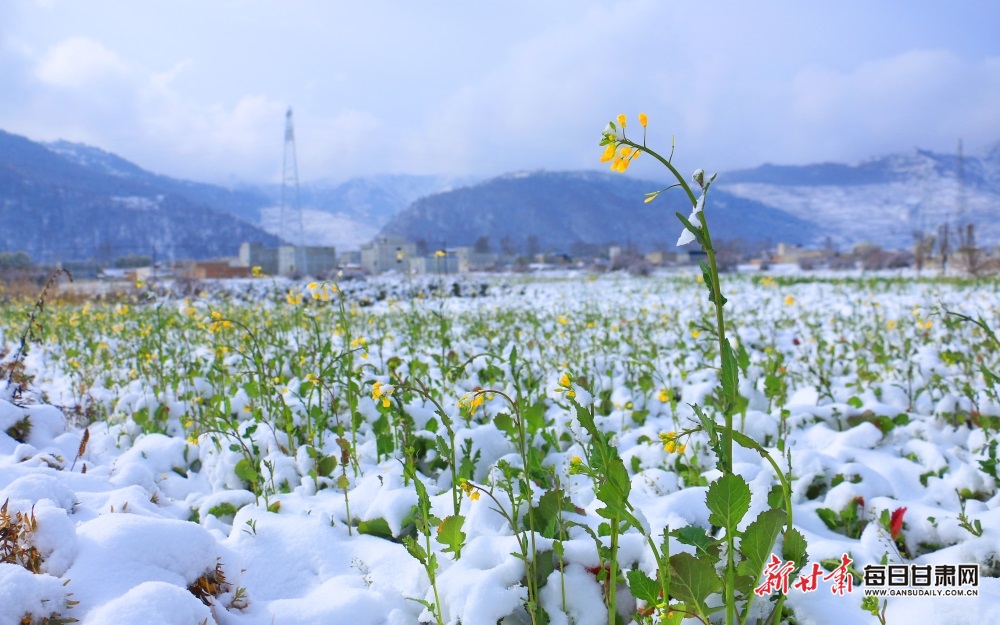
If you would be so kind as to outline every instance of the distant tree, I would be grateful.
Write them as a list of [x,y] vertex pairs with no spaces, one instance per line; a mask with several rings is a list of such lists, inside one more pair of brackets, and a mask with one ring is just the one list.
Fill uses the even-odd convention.
[[487,254],[491,252],[491,246],[489,236],[484,235],[477,238],[474,244],[474,252],[481,254]]
[[572,256],[576,258],[580,258],[591,259],[599,257],[601,253],[601,247],[595,244],[581,241],[578,241],[571,244],[569,251]]
[[944,223],[939,228],[939,234],[938,238],[942,273],[946,273],[949,250],[949,223]]
[[530,235],[527,237],[526,248],[527,254],[529,258],[533,259],[540,251],[540,245],[539,238],[535,235]]
[[918,273],[922,270],[924,265],[932,256],[936,240],[934,235],[925,233],[919,229],[912,232],[914,242],[913,251],[915,265]]
[[113,265],[115,268],[128,269],[143,267],[147,267],[152,265],[152,258],[148,256],[143,256],[132,254],[114,259]]
[[975,229],[974,224],[969,223],[965,228],[958,228],[958,248],[957,252],[964,261],[966,271],[973,276],[978,276],[982,268],[981,250],[975,246]]
[[30,268],[33,264],[30,257],[27,253],[22,251],[14,252],[9,252],[5,251],[0,253],[0,270],[17,270]]
[[506,235],[500,239],[500,244],[503,255],[508,256],[514,256],[516,253],[516,249],[510,237]]

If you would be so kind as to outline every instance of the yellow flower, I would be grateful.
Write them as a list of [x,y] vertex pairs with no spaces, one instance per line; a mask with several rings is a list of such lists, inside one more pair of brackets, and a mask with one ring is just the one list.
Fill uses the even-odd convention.
[[695,339],[699,338],[700,334],[700,332],[699,330],[696,330],[692,331],[692,337]]
[[665,403],[669,402],[670,398],[670,394],[666,388],[661,388],[657,396],[657,399],[662,402]]
[[441,250],[440,249],[435,251],[435,254],[434,254],[436,258],[442,258],[446,256],[446,252],[443,250]]
[[664,445],[664,450],[668,453],[674,453],[677,446],[675,440],[668,440]]
[[560,386],[567,388],[571,387],[571,382],[569,377],[567,373],[563,373],[559,381]]
[[638,115],[638,119],[641,126],[646,127],[648,122],[648,116],[644,113],[639,113]]
[[794,296],[790,295],[789,295],[784,299],[784,303],[789,306],[794,305],[796,300],[795,300]]
[[480,500],[480,494],[479,490],[464,478],[462,478],[458,486],[469,496],[470,500],[475,501]]
[[617,116],[617,120],[620,127],[625,128],[626,126],[626,117],[624,114],[620,114]]
[[615,154],[615,143],[609,143],[606,147],[600,159],[600,162],[607,162],[613,159]]
[[896,321],[894,320],[889,320],[887,323],[887,328],[888,330],[892,330],[894,329],[896,325]]
[[252,269],[252,276],[255,277],[259,277],[263,275],[262,267],[258,266],[254,266]]
[[567,325],[568,321],[566,317],[562,315],[561,315],[557,317],[557,322],[562,325]]

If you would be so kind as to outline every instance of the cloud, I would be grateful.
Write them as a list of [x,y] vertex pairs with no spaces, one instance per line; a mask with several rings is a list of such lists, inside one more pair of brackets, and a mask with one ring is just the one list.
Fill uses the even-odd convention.
[[996,102],[1000,101],[1000,58],[968,61],[947,50],[912,50],[895,56],[865,62],[848,71],[836,71],[820,67],[803,69],[793,80],[793,95],[788,109],[789,133],[796,140],[787,142],[787,148],[802,155],[823,153],[832,159],[860,150],[878,153],[913,146],[951,150],[962,135],[975,141],[990,142],[1000,137],[1000,119],[996,114]]
[[115,78],[123,76],[128,72],[128,65],[119,58],[117,54],[98,42],[84,37],[73,37],[53,46],[39,63],[36,69],[36,76],[44,83],[57,87],[80,88],[108,78]]

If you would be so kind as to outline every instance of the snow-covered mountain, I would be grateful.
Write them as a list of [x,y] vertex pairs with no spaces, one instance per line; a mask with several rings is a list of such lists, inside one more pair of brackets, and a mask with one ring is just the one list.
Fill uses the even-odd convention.
[[[685,211],[682,198],[667,194],[650,205],[642,205],[643,194],[659,186],[625,176],[607,176],[597,172],[531,173],[509,174],[483,182],[444,176],[384,175],[354,178],[341,182],[313,182],[301,184],[302,234],[296,212],[285,209],[283,225],[279,185],[244,185],[234,189],[157,175],[100,148],[61,141],[43,145],[52,160],[37,151],[19,152],[28,140],[7,134],[6,170],[0,171],[0,192],[7,193],[8,224],[31,225],[14,194],[27,175],[38,206],[54,205],[61,195],[84,184],[87,191],[39,226],[51,230],[53,223],[102,224],[121,211],[169,214],[204,207],[242,219],[224,228],[235,237],[272,238],[257,228],[290,241],[355,250],[381,231],[453,245],[474,242],[480,235],[522,246],[529,240],[567,249],[575,243],[604,244],[611,241],[648,247],[673,244],[673,210]],[[936,233],[940,224],[975,224],[978,245],[1000,245],[1000,142],[990,149],[963,157],[920,150],[880,157],[854,164],[827,163],[801,166],[763,165],[753,169],[721,173],[708,210],[717,211],[720,237],[819,246],[828,238],[842,248],[867,241],[889,248],[910,248],[915,232]],[[151,248],[160,226],[136,240],[114,242],[114,232],[137,221],[123,214],[117,225],[83,237],[79,228],[71,228],[57,250],[28,236],[0,240],[1,248],[30,247],[41,259],[91,256],[98,246],[142,249]],[[186,240],[170,245],[180,255],[188,248],[214,254],[217,247]]]
[[[483,237],[505,249],[564,252],[610,245],[634,245],[644,251],[656,248],[673,248],[682,228],[674,212],[690,213],[691,205],[680,190],[665,193],[654,202],[645,203],[645,193],[662,188],[662,184],[605,172],[585,171],[557,172],[535,171],[506,174],[475,185],[424,197],[396,216],[382,230],[383,234],[405,236],[413,240],[421,239],[433,246],[470,246]],[[781,242],[807,243],[817,228],[806,218],[798,218],[756,201],[735,196],[713,188],[709,201],[713,212],[713,235],[717,240],[740,241],[753,247]]]
[[473,183],[474,179],[443,176],[395,174],[358,177],[339,183],[322,182],[308,183],[300,186],[303,234],[300,238],[299,217],[286,207],[283,228],[281,214],[281,187],[274,185],[260,188],[270,199],[270,205],[261,209],[258,223],[267,231],[288,240],[313,245],[334,245],[339,250],[355,250],[370,240],[395,216],[421,197]]
[[916,232],[935,234],[941,224],[948,223],[953,234],[959,225],[975,223],[977,244],[1000,245],[1000,142],[980,154],[967,155],[959,159],[957,154],[938,154],[922,150],[885,156],[850,165],[828,163],[804,166],[785,166],[765,165],[752,169],[726,173],[718,176],[717,187],[739,197],[754,200],[816,223],[820,228],[812,242],[816,245],[829,235],[835,244],[844,246],[868,241],[889,248],[909,248]]
[[[127,255],[144,255],[156,258],[205,258],[235,254],[242,240],[257,240],[270,244],[277,243],[273,237],[223,209],[225,202],[212,200],[214,194],[224,196],[225,190],[210,187],[211,193],[198,192],[209,185],[197,185],[155,176],[111,155],[95,149],[74,151],[65,146],[55,150],[16,135],[0,132],[0,251],[25,252],[35,261],[46,263],[61,261],[95,259],[106,263]],[[86,165],[80,162],[88,153],[91,157]]]

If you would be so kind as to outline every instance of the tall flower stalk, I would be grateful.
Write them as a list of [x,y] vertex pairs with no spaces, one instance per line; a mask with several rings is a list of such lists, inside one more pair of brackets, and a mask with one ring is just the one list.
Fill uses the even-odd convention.
[[[725,530],[723,539],[714,540],[701,528],[682,528],[669,533],[681,542],[695,547],[695,554],[679,553],[670,558],[671,587],[677,589],[677,610],[707,623],[713,610],[705,601],[710,595],[722,591],[726,625],[746,622],[756,595],[754,589],[784,524],[783,556],[800,568],[805,562],[805,540],[792,524],[790,478],[762,445],[734,428],[734,416],[741,404],[738,388],[739,358],[727,337],[723,308],[727,301],[722,294],[716,255],[704,209],[707,194],[716,176],[707,177],[700,168],[692,174],[693,187],[672,163],[674,144],[667,158],[646,146],[647,115],[641,112],[638,117],[643,136],[640,143],[626,137],[627,116],[620,115],[605,128],[600,143],[605,149],[600,161],[609,163],[613,171],[624,172],[639,155],[646,152],[670,171],[677,182],[645,195],[647,204],[672,187],[681,187],[693,207],[689,215],[675,213],[683,226],[677,246],[697,242],[707,257],[700,264],[703,280],[715,309],[716,335],[720,351],[720,388],[718,407],[723,417],[721,426],[698,405],[692,405],[701,428],[707,436],[722,476],[710,485],[706,497],[710,523]],[[733,471],[733,442],[756,451],[770,463],[780,483],[780,491],[772,508],[763,512],[742,531],[737,528],[750,508],[751,491],[745,480]],[[780,622],[784,596],[776,601],[771,621]],[[667,448],[676,444],[674,435],[666,442]],[[722,576],[716,573],[724,553]],[[737,552],[741,557],[737,567]]]

